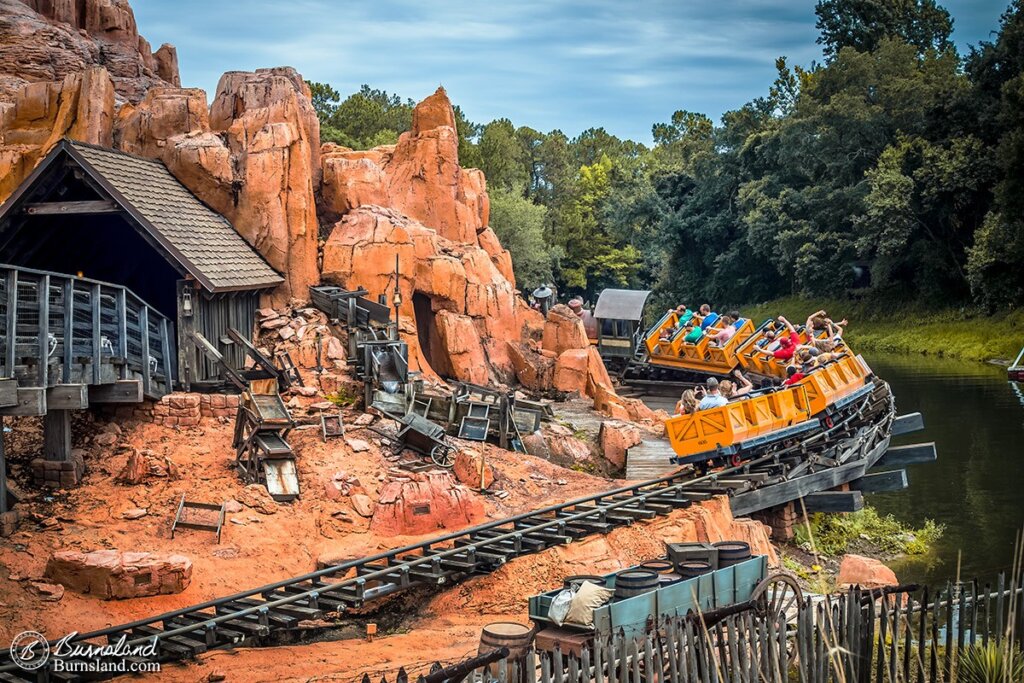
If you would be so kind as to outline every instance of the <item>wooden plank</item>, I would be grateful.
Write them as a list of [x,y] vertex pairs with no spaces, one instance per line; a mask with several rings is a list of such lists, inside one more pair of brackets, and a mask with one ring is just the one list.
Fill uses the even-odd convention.
[[30,215],[78,215],[119,213],[120,209],[113,200],[80,200],[77,201],[35,202],[25,204],[24,211]]
[[48,411],[59,410],[80,410],[88,408],[89,404],[88,384],[60,384],[47,389],[46,403]]
[[891,436],[898,436],[910,433],[924,429],[924,420],[921,412],[915,412],[897,416],[893,423],[891,430]]
[[4,374],[8,377],[14,377],[16,328],[17,320],[17,308],[18,272],[12,268],[7,274],[6,345],[6,351],[4,361]]
[[0,514],[7,513],[9,508],[8,501],[8,489],[6,467],[4,435],[2,423],[0,426]]
[[115,295],[116,320],[118,328],[118,341],[117,354],[124,361],[119,369],[120,379],[124,380],[128,379],[128,342],[127,319],[126,294],[124,288],[118,288]]
[[92,348],[92,383],[97,385],[101,383],[102,341],[101,326],[101,286],[98,284],[94,284],[91,290],[91,326]]
[[43,453],[46,460],[53,461],[66,462],[70,460],[71,448],[71,431],[70,410],[55,410],[49,409],[44,418],[44,442]]
[[42,387],[19,387],[17,390],[17,405],[0,408],[0,416],[40,416],[46,414],[46,390]]
[[850,483],[852,489],[866,493],[887,492],[904,490],[909,486],[906,470],[899,469],[867,474],[861,478]]
[[861,491],[826,491],[809,494],[803,498],[804,507],[808,513],[821,512],[855,512],[863,509],[864,505],[863,495]]
[[830,490],[863,476],[865,472],[865,464],[859,461],[802,476],[776,484],[762,487],[756,490],[742,493],[729,499],[734,516],[741,516],[793,501],[813,493]]
[[900,467],[912,464],[929,463],[937,460],[937,452],[934,442],[928,442],[901,446],[889,447],[879,460],[875,463],[874,467],[889,466]]
[[97,385],[89,385],[89,403],[94,404],[123,404],[142,403],[144,396],[142,381],[137,379],[120,380],[113,384]]
[[62,383],[70,383],[73,358],[73,340],[74,282],[73,278],[66,278],[63,287],[64,306],[63,315],[63,341],[64,351],[63,356]]
[[50,275],[42,275],[37,286],[38,322],[38,353],[37,378],[39,386],[46,387],[49,383],[48,375],[49,367],[49,287]]
[[149,360],[150,353],[149,342],[149,335],[148,306],[142,303],[139,313],[139,324],[141,335],[141,346],[142,352],[141,365],[143,394],[147,396],[152,395],[152,382],[150,365]]
[[171,335],[167,318],[161,317],[160,324],[161,346],[161,355],[165,380],[165,389],[168,393],[173,391],[174,386],[170,344]]
[[18,396],[17,392],[18,386],[17,380],[13,379],[0,379],[0,408],[15,406],[18,402]]

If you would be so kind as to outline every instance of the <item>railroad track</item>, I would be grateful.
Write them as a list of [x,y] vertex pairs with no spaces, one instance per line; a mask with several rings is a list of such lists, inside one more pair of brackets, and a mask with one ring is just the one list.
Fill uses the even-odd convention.
[[[833,423],[800,442],[778,445],[736,467],[730,467],[697,477],[686,471],[592,495],[471,528],[141,620],[75,636],[69,643],[103,645],[124,640],[128,646],[156,643],[156,660],[165,662],[188,659],[208,650],[241,646],[270,645],[303,630],[301,622],[334,615],[341,616],[364,607],[367,603],[416,587],[448,586],[468,576],[492,572],[512,559],[637,522],[662,516],[718,495],[737,495],[771,486],[783,486],[811,473],[865,459],[864,470],[884,452],[895,417],[894,401],[886,383],[876,380],[869,394],[834,417]],[[105,675],[68,673],[67,659],[63,671],[53,671],[52,662],[37,671],[27,671],[14,664],[9,650],[0,651],[0,681],[63,681],[94,680]]]

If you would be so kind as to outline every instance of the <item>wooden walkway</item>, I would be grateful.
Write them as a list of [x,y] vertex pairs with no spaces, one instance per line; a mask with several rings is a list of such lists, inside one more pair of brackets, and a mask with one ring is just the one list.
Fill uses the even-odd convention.
[[156,399],[169,392],[174,380],[175,360],[173,322],[124,287],[62,274],[0,265],[0,416],[43,416],[50,410],[84,409],[91,403],[140,402],[145,397]]

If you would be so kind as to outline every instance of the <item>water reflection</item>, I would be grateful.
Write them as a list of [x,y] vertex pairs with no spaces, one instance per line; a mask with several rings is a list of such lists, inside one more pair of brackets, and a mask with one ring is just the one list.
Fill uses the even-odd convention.
[[889,381],[895,393],[900,413],[919,411],[924,414],[926,430],[900,438],[895,443],[937,442],[938,462],[907,467],[911,487],[901,492],[871,495],[869,504],[910,524],[921,525],[929,517],[947,526],[933,558],[896,563],[897,574],[905,581],[945,582],[956,575],[958,550],[962,552],[962,577],[987,577],[1012,565],[1014,539],[1024,520],[1024,388],[1007,380],[1004,368],[925,357],[864,354],[877,374]]

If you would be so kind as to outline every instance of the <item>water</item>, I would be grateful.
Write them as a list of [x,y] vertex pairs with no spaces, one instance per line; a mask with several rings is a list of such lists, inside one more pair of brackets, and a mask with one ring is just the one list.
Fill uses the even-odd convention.
[[916,527],[929,518],[946,526],[945,533],[929,557],[897,561],[893,567],[902,581],[943,583],[956,577],[958,550],[961,554],[961,577],[986,579],[1012,566],[1015,537],[1024,523],[1024,385],[1008,382],[1003,367],[917,356],[863,354],[875,373],[889,382],[896,396],[898,413],[922,412],[926,430],[894,439],[894,444],[935,441],[938,454],[938,462],[908,466],[909,489],[899,492],[872,495],[867,498],[870,505]]

